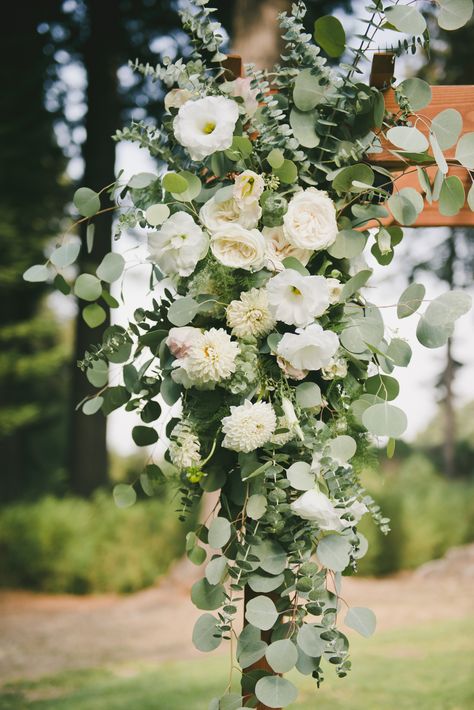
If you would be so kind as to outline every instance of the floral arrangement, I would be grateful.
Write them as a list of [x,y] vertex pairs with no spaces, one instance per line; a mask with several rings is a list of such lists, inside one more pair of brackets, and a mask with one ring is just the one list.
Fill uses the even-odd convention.
[[[349,642],[338,621],[368,637],[375,631],[375,615],[367,608],[347,608],[341,596],[341,575],[354,573],[368,543],[356,526],[368,514],[387,533],[389,521],[362,487],[357,471],[375,437],[387,443],[389,455],[406,425],[406,414],[391,402],[399,392],[394,368],[409,366],[412,351],[405,340],[387,334],[380,310],[363,290],[372,275],[362,256],[367,247],[382,265],[391,262],[403,228],[386,223],[390,213],[399,225],[413,225],[426,200],[438,202],[443,214],[455,214],[467,200],[462,182],[450,166],[474,169],[474,133],[462,135],[462,116],[452,108],[442,112],[429,124],[428,138],[418,127],[427,123],[420,112],[432,96],[427,82],[409,78],[395,87],[400,111],[387,114],[382,93],[361,79],[361,62],[384,28],[403,36],[391,49],[396,54],[430,47],[426,20],[412,3],[372,1],[359,47],[347,49],[344,28],[334,16],[319,19],[314,40],[304,27],[305,7],[301,1],[279,19],[286,46],[281,63],[271,73],[246,66],[246,76],[230,79],[223,65],[222,34],[205,0],[197,0],[181,16],[194,48],[190,58],[153,67],[134,63],[134,69],[168,86],[162,126],[137,123],[117,133],[117,140],[133,140],[159,160],[159,174],[141,173],[108,189],[118,205],[117,238],[124,229],[137,228],[147,235],[153,307],[138,309],[128,327],[109,326],[101,343],[91,347],[80,364],[95,391],[82,405],[85,415],[121,408],[138,413],[143,422],[131,431],[136,445],[154,446],[165,429],[165,463],[151,458],[135,486],[121,484],[113,491],[118,505],[132,505],[139,483],[149,495],[165,480],[177,483],[182,518],[205,492],[219,491],[218,503],[209,519],[187,535],[187,556],[198,565],[206,563],[204,577],[192,587],[192,602],[204,612],[194,627],[193,642],[200,651],[212,651],[227,639],[242,671],[242,694],[228,691],[209,708],[282,707],[294,702],[298,690],[283,674],[294,667],[321,683],[326,660],[342,678],[350,671]],[[95,273],[78,274],[71,287],[65,278],[82,245],[66,236],[44,265],[32,266],[24,276],[31,281],[46,279],[56,269],[56,285],[86,302],[82,315],[92,328],[106,320],[101,300],[116,307],[106,285],[121,278],[126,262],[118,251],[109,252]],[[454,291],[430,301],[419,318],[417,337],[426,347],[441,347],[453,333],[453,322],[470,308],[470,298]],[[380,149],[384,139],[419,177],[420,190],[397,187],[397,178],[367,160]],[[101,212],[101,194],[83,186],[73,199],[82,221],[89,221],[87,249],[93,249],[93,218]],[[454,30],[470,19],[473,2],[439,0],[439,25]],[[424,286],[412,283],[397,302],[398,317],[412,317],[424,304]],[[123,365],[123,384],[108,384],[109,362]],[[324,56],[339,58],[345,50],[353,62],[330,66]],[[244,601],[245,624],[242,631],[235,615]],[[432,181],[426,166],[438,165]],[[455,145],[454,159],[444,156]],[[474,191],[467,198],[473,208]]]

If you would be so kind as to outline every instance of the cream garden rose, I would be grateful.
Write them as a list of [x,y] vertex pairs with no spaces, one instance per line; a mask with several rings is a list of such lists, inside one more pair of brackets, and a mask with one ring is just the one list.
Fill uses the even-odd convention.
[[307,371],[319,370],[328,365],[339,346],[339,341],[337,336],[333,331],[324,330],[318,323],[314,323],[303,329],[297,329],[296,333],[285,333],[277,346],[277,354],[286,360],[290,365],[298,370]]
[[262,231],[266,244],[266,257],[265,264],[266,268],[272,271],[280,271],[284,269],[283,260],[289,257],[294,257],[305,267],[311,257],[313,251],[308,249],[301,249],[296,247],[287,240],[282,225],[275,227],[264,227]]
[[206,233],[197,225],[189,214],[179,211],[167,219],[158,231],[148,234],[148,247],[151,261],[156,264],[165,275],[170,276],[178,275],[184,277],[189,276],[194,270],[198,262],[206,255],[209,244],[209,239]]
[[263,211],[257,201],[247,204],[238,203],[228,191],[223,189],[223,199],[219,193],[213,197],[202,206],[199,215],[200,221],[211,234],[224,228],[230,224],[236,223],[247,229],[252,229],[256,227]]
[[235,223],[230,223],[225,227],[217,231],[212,235],[210,245],[211,250],[215,258],[224,265],[231,268],[239,268],[250,271],[261,269],[264,263],[265,247],[265,242],[263,237],[259,231],[255,229],[246,229],[240,225]]
[[168,111],[173,108],[178,109],[182,107],[185,103],[193,98],[192,92],[186,89],[175,88],[171,90],[165,95],[164,100],[165,109]]
[[194,101],[188,101],[181,106],[173,122],[173,128],[176,140],[187,149],[192,159],[196,161],[200,161],[216,152],[228,149],[232,143],[235,126],[239,116],[238,104],[231,99],[221,96],[208,96]]
[[286,238],[294,247],[318,251],[328,248],[334,243],[338,230],[335,205],[326,192],[310,187],[295,194],[289,203],[287,211],[283,218],[283,227]]

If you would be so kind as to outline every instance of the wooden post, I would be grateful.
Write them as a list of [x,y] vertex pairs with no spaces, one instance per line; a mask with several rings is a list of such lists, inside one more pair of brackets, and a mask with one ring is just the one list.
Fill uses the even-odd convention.
[[[244,674],[256,670],[264,670],[274,675],[274,672],[266,660],[265,656],[264,656],[256,662],[247,668],[246,667]],[[247,585],[244,590],[244,611],[249,601],[257,596],[263,596],[262,593],[256,593]],[[271,641],[271,630],[261,632],[261,639],[269,644]],[[272,709],[261,703],[256,704],[256,710],[283,710],[280,708]],[[242,688],[244,702],[250,698],[251,694],[245,694]],[[275,599],[274,595],[268,593],[269,598]],[[244,618],[244,625],[246,624],[245,617]]]

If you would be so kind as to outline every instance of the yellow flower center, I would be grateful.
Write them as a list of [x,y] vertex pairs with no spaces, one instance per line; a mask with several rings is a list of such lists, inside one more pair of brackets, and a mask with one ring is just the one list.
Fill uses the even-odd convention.
[[204,125],[203,130],[203,132],[208,135],[212,133],[216,127],[216,124],[212,122],[208,122]]
[[293,286],[292,289],[292,293],[298,296],[301,295],[302,295],[300,290],[297,288]]

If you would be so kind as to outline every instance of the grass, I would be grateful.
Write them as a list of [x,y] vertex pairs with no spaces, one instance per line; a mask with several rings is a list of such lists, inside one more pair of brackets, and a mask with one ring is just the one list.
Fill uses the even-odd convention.
[[[344,680],[335,679],[331,668],[327,668],[327,678],[318,692],[310,679],[299,677],[300,698],[292,707],[299,710],[467,710],[474,709],[473,660],[474,617],[461,620],[421,625],[378,634],[371,640],[353,639],[353,672]],[[0,709],[7,710],[30,708],[40,710],[207,710],[210,699],[223,691],[227,676],[227,664],[224,655],[186,662],[169,662],[159,665],[143,664],[123,665],[110,668],[68,672],[36,681],[22,681],[5,686],[0,692]]]

